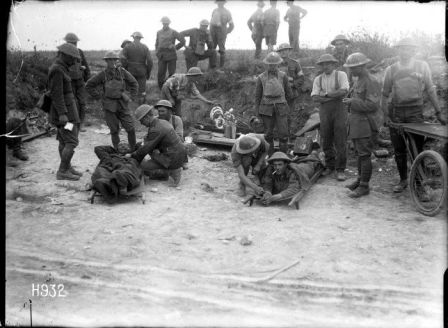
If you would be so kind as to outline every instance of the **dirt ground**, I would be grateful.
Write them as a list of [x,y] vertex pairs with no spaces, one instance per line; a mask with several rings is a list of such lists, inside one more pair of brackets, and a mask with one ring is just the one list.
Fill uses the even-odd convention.
[[[446,245],[447,235],[445,214],[427,218],[414,210],[408,192],[398,196],[389,191],[397,178],[392,159],[376,160],[371,194],[359,200],[349,199],[344,185],[331,178],[321,178],[305,196],[298,211],[285,205],[263,207],[260,203],[248,208],[237,195],[237,176],[230,161],[209,162],[201,156],[221,152],[229,154],[228,149],[199,147],[183,176],[180,188],[170,188],[167,181],[151,181],[145,186],[147,202],[143,205],[138,198],[123,199],[119,204],[108,205],[99,198],[93,206],[87,200],[88,192],[84,190],[98,161],[93,151],[95,145],[110,144],[110,135],[102,134],[100,126],[92,125],[82,135],[72,163],[85,173],[79,182],[56,181],[55,174],[59,162],[56,138],[43,137],[25,144],[30,159],[27,163],[8,158],[7,167],[6,234],[6,322],[11,325],[28,325],[30,321],[29,300],[32,300],[33,325],[106,326],[138,326],[159,325],[182,326],[226,326],[393,327],[441,327],[443,315],[442,290],[447,254]],[[298,260],[299,264],[266,282],[255,282]],[[54,284],[62,292],[56,297],[45,296],[44,287]],[[251,245],[242,245],[241,238],[252,240]],[[347,173],[354,178],[354,166],[349,166]]]

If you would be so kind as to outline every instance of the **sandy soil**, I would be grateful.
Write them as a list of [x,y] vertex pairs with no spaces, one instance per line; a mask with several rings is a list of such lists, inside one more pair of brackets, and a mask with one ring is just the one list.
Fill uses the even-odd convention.
[[[32,299],[33,325],[109,326],[113,325],[236,326],[413,327],[441,327],[443,273],[446,266],[446,220],[443,213],[435,217],[425,217],[414,210],[407,192],[398,197],[389,191],[397,177],[390,159],[376,162],[371,195],[359,200],[349,199],[344,185],[330,178],[321,178],[302,201],[300,211],[281,205],[267,207],[242,205],[237,194],[237,176],[229,161],[209,162],[201,155],[228,151],[224,149],[199,149],[190,162],[179,189],[170,188],[166,181],[150,181],[146,186],[146,205],[136,198],[125,199],[112,207],[98,199],[94,205],[87,202],[88,192],[82,191],[97,163],[92,146],[110,143],[110,135],[96,133],[98,126],[91,126],[82,136],[72,163],[85,173],[79,182],[65,182],[54,179],[58,164],[57,143],[54,138],[40,138],[25,145],[31,159],[27,162],[18,162],[9,157],[7,169],[6,233],[6,319],[8,324],[29,325],[29,299]],[[256,281],[299,259],[299,264],[266,283]],[[43,296],[42,285],[63,285],[62,297]],[[253,243],[244,247],[239,240],[246,235]],[[32,294],[33,285],[40,284],[40,295]],[[352,176],[354,168],[350,166],[348,174]]]

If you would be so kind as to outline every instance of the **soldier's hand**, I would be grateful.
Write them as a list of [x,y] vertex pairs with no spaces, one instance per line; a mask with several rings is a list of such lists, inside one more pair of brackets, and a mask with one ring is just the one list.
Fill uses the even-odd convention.
[[255,191],[257,195],[262,195],[264,193],[264,189],[260,186],[255,186],[257,187],[253,190]]
[[131,158],[132,157],[132,153],[126,153],[125,156],[127,158]]
[[260,167],[261,166],[257,165],[253,167],[252,172],[253,175],[258,175],[260,171]]
[[437,120],[443,125],[446,125],[447,123],[447,121],[442,117],[441,112],[437,112],[436,115]]
[[63,114],[65,115],[60,115],[59,118],[59,122],[61,125],[65,125],[68,121],[68,119],[67,115]]

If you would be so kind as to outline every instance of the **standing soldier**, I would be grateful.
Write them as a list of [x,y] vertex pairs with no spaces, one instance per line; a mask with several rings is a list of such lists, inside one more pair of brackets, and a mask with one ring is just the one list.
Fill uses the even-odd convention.
[[138,83],[138,103],[140,104],[144,103],[146,95],[146,82],[150,77],[151,72],[153,64],[150,52],[148,48],[145,44],[141,43],[143,36],[140,32],[135,32],[131,35],[135,41],[125,46],[123,50],[123,56],[127,64],[123,67],[127,70],[134,76]]
[[261,54],[263,35],[263,13],[264,1],[258,1],[257,5],[257,9],[248,20],[247,24],[252,33],[251,36],[255,44],[256,48],[254,58],[259,59]]
[[280,21],[280,12],[276,8],[277,0],[270,0],[271,7],[264,12],[264,27],[263,34],[265,38],[266,43],[269,52],[273,52],[273,46],[276,45],[277,37],[277,32],[279,27]]
[[77,47],[69,43],[64,43],[58,47],[58,53],[56,61],[50,66],[48,76],[48,83],[51,100],[51,106],[49,116],[50,122],[57,127],[57,139],[59,143],[58,149],[61,160],[56,176],[57,180],[78,180],[82,174],[74,169],[71,165],[71,160],[74,154],[74,150],[77,146],[79,142],[78,137],[80,120],[75,98],[72,87],[71,80],[69,76],[69,67],[75,64],[76,61],[81,59]]
[[289,7],[284,18],[284,19],[289,25],[288,33],[289,37],[289,42],[292,47],[294,52],[299,53],[299,43],[300,25],[300,21],[307,15],[307,11],[299,6],[294,5],[294,0],[287,0],[287,4]]
[[291,87],[292,93],[292,97],[289,101],[288,104],[290,112],[288,116],[288,125],[291,129],[291,117],[292,113],[296,110],[296,106],[297,100],[301,92],[300,91],[302,86],[304,82],[304,75],[300,64],[298,59],[292,59],[290,56],[292,48],[288,43],[284,43],[279,46],[277,51],[282,58],[282,62],[280,65],[280,69],[287,74],[289,83]]
[[[426,62],[418,60],[414,58],[417,44],[407,37],[399,41],[395,46],[398,50],[399,57],[399,61],[388,67],[387,67],[383,84],[383,90],[382,107],[386,126],[389,122],[402,123],[419,123],[423,122],[423,91],[427,92],[429,99],[435,110],[437,119],[445,126],[446,120],[442,118],[435,87],[432,81],[430,68]],[[402,192],[407,186],[407,153],[405,141],[396,128],[390,127],[390,133],[391,139],[394,149],[395,159],[400,177],[400,182],[392,190],[397,193]],[[422,151],[424,141],[424,137],[414,136],[418,152]],[[388,104],[388,98],[391,94],[391,102]]]
[[345,71],[347,73],[344,65],[350,53],[349,52],[348,45],[350,44],[350,40],[349,40],[343,35],[338,35],[331,41],[331,45],[335,46],[332,53],[338,62],[338,66],[337,69]]
[[269,156],[274,152],[274,138],[273,131],[276,126],[279,139],[279,150],[287,154],[288,148],[288,139],[289,135],[288,120],[288,115],[289,111],[288,102],[292,97],[292,92],[289,84],[287,75],[283,72],[279,70],[279,64],[283,61],[277,52],[270,52],[263,61],[266,65],[266,71],[259,75],[257,78],[255,94],[255,106],[256,114],[260,116],[263,121],[265,139],[269,144]]
[[213,10],[210,25],[210,32],[212,37],[214,48],[215,50],[217,46],[219,47],[220,61],[220,67],[223,68],[225,61],[225,46],[227,34],[231,33],[234,28],[234,25],[230,11],[223,6],[228,1],[224,0],[216,0],[215,3],[217,3],[218,8]]
[[121,47],[121,49],[119,53],[120,60],[120,64],[124,67],[126,67],[127,66],[126,59],[123,55],[123,51],[126,46],[127,45],[131,43],[132,43],[132,41],[125,39],[122,43],[120,47]]
[[[181,32],[181,38],[189,37],[189,45],[185,49],[184,54],[186,62],[187,70],[198,65],[199,60],[209,59],[209,69],[214,69],[216,66],[216,50],[214,50],[213,42],[210,33],[208,29],[209,23],[206,19],[200,21],[200,27],[187,30]],[[207,45],[207,50],[205,50],[205,45]]]
[[102,106],[105,113],[106,122],[110,130],[113,147],[118,150],[118,146],[120,142],[119,132],[120,128],[120,123],[126,131],[128,135],[128,141],[131,151],[135,149],[136,139],[134,121],[130,110],[128,106],[129,98],[125,93],[127,84],[133,99],[137,97],[138,84],[135,78],[125,69],[117,64],[119,56],[113,52],[109,52],[103,57],[107,65],[106,69],[98,73],[87,81],[86,88],[89,93],[92,97],[96,98],[100,95],[96,87],[101,86],[103,91],[102,98]]
[[[82,127],[83,122],[84,123],[86,111],[86,96],[85,83],[90,77],[90,70],[84,54],[82,50],[78,48],[80,56],[80,60],[77,60],[73,66],[69,67],[69,75],[72,81],[72,87],[76,102],[81,122],[80,127],[80,132],[86,132],[85,128]],[[81,40],[73,33],[67,33],[64,39],[66,42],[77,46],[77,42]]]
[[370,61],[363,53],[354,53],[349,56],[344,66],[349,68],[352,75],[358,77],[353,87],[352,98],[343,98],[343,102],[349,105],[350,111],[348,118],[349,139],[352,139],[357,159],[358,177],[354,182],[346,186],[351,190],[348,197],[357,198],[369,194],[369,183],[372,173],[372,167],[371,156],[373,149],[375,136],[378,132],[378,128],[375,122],[375,117],[379,110],[380,86],[377,80],[367,71],[366,66]]
[[349,88],[348,78],[346,73],[335,69],[338,62],[331,54],[324,54],[318,59],[317,63],[323,72],[314,79],[311,95],[314,101],[321,104],[319,113],[320,119],[320,129],[322,141],[322,148],[325,155],[325,164],[326,168],[322,174],[327,175],[332,174],[336,168],[336,177],[338,181],[345,181],[346,155],[346,149],[347,129],[346,125],[347,117],[347,111],[341,100],[347,95]]
[[[157,32],[156,43],[155,42],[156,55],[158,59],[158,76],[157,74],[158,84],[159,88],[161,89],[166,77],[166,72],[168,69],[168,77],[174,74],[176,70],[176,66],[177,56],[176,51],[183,47],[185,43],[185,41],[178,32],[170,28],[169,25],[171,21],[168,17],[164,16],[161,20],[163,28]],[[175,43],[177,38],[179,42],[177,45]]]

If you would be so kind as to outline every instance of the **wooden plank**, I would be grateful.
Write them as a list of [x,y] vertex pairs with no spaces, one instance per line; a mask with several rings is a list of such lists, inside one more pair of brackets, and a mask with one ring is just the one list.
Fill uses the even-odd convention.
[[198,134],[200,135],[193,136],[193,142],[198,143],[209,144],[227,146],[232,147],[237,139],[233,139],[222,137],[217,137],[210,135],[204,135]]

